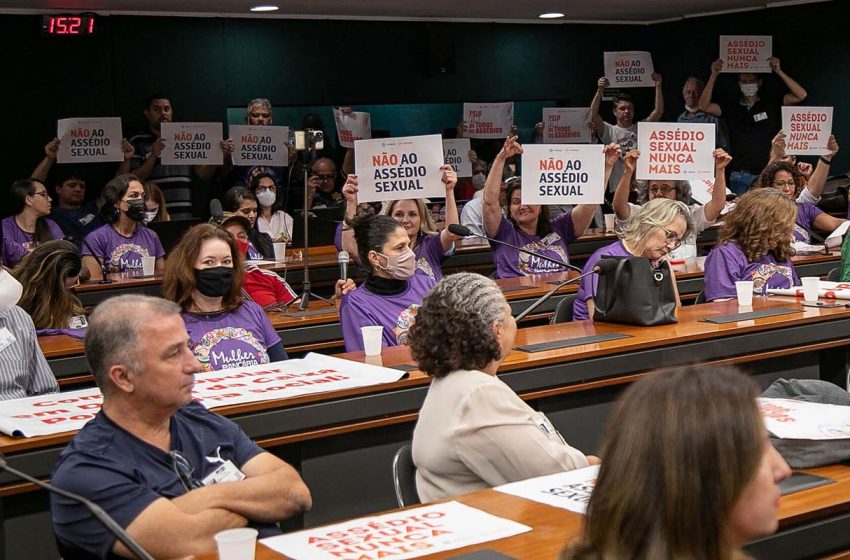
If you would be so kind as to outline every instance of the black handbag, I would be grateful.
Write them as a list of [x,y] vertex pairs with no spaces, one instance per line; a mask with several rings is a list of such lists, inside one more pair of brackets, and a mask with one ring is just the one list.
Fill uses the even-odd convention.
[[649,260],[643,257],[606,257],[599,262],[600,271],[596,294],[594,298],[594,321],[634,324],[644,326],[651,326],[676,323],[676,297],[671,270],[665,262],[658,268],[653,268]]

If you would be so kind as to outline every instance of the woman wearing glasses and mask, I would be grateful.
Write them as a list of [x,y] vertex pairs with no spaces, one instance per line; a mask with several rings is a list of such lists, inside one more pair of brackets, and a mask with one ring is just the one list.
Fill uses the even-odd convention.
[[62,239],[64,235],[60,227],[53,221],[47,217],[51,211],[51,199],[45,186],[42,182],[36,179],[26,179],[17,181],[12,184],[10,195],[12,205],[13,215],[2,220],[2,264],[8,267],[14,266],[28,253],[39,244],[53,239]]
[[257,304],[244,298],[242,292],[244,280],[243,257],[236,242],[228,231],[210,224],[200,224],[190,229],[176,246],[167,262],[162,291],[164,297],[178,304],[190,339],[190,347],[206,371],[248,366],[285,360],[287,356],[283,344],[262,308]]
[[[703,205],[694,203],[691,198],[691,188],[688,181],[655,180],[636,182],[639,205],[657,198],[661,198],[680,201],[688,206],[694,227],[692,233],[676,250],[669,253],[668,258],[674,260],[684,259],[697,256],[696,238],[703,230],[712,225],[719,216],[725,205],[726,195],[726,186],[725,169],[732,158],[723,149],[715,149],[713,153],[715,164],[715,183],[710,201]],[[612,202],[616,217],[618,230],[622,228],[631,215],[638,210],[639,206],[628,201],[637,162],[640,152],[634,148],[624,155],[625,171],[617,186]]]
[[125,174],[114,178],[105,186],[101,194],[100,210],[101,218],[105,224],[86,236],[82,251],[83,263],[90,272],[92,281],[102,279],[101,263],[105,263],[111,272],[142,272],[142,257],[156,256],[155,273],[160,275],[164,269],[164,250],[156,233],[142,225],[146,212],[146,195],[144,186],[137,176]]
[[[589,273],[603,257],[643,257],[649,259],[653,268],[668,266],[675,287],[675,274],[667,259],[668,255],[679,247],[694,232],[690,209],[682,202],[663,198],[656,198],[641,206],[618,233],[619,240],[594,252],[585,265],[582,272]],[[592,318],[594,310],[593,300],[597,290],[598,276],[594,274],[582,278],[573,310],[573,320],[583,320]],[[678,302],[678,290],[676,296]]]
[[383,326],[382,347],[407,344],[409,327],[415,322],[416,313],[424,296],[436,283],[432,277],[424,274],[416,274],[416,256],[410,246],[410,238],[404,226],[390,216],[384,215],[348,218],[345,223],[353,228],[360,264],[369,274],[365,282],[355,290],[343,295],[340,306],[340,315],[346,351],[363,351],[362,326]]

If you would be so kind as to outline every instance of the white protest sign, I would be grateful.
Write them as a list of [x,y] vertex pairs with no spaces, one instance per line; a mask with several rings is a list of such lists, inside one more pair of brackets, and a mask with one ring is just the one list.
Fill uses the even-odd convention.
[[604,74],[610,83],[610,87],[617,88],[642,87],[652,86],[656,85],[651,76],[654,72],[651,53],[643,51],[623,51],[621,52],[604,52]]
[[442,139],[438,134],[384,139],[362,140],[355,142],[355,167],[359,182],[358,202],[367,202],[435,197],[440,198],[445,196],[445,186],[442,182],[440,167],[444,165]]
[[584,514],[599,472],[599,465],[593,465],[585,468],[542,476],[494,487],[494,490],[578,513]]
[[451,165],[459,177],[472,177],[472,171],[471,162],[469,158],[470,142],[469,138],[461,138],[457,139],[443,139],[444,159],[445,163]]
[[[208,408],[212,408],[242,403],[289,398],[302,395],[389,383],[402,378],[403,371],[311,353],[303,358],[273,363],[196,374],[192,397]],[[98,412],[103,399],[97,388],[5,401],[0,409],[0,432],[13,436],[28,437],[60,433],[79,429]]]
[[544,123],[543,140],[545,144],[586,144],[592,142],[592,133],[588,125],[589,113],[589,108],[542,108],[542,122]]
[[293,560],[338,560],[345,559],[368,560],[383,558],[404,560],[513,536],[531,531],[531,527],[498,517],[455,501],[442,503],[353,520],[262,539],[261,543]]
[[510,133],[514,118],[514,102],[504,103],[463,103],[463,119],[467,124],[466,136],[470,138],[491,139],[505,139]]
[[[689,182],[691,189],[691,198],[701,204],[708,204],[711,199],[715,183],[714,179],[701,179],[697,180],[690,180]],[[725,194],[734,194],[727,186]]]
[[57,163],[78,163],[123,161],[124,157],[121,149],[122,133],[121,119],[117,117],[103,117],[101,118],[77,118],[61,119],[57,121],[57,136],[60,140],[57,156]]
[[827,146],[832,129],[833,107],[800,107],[782,106],[782,129],[786,135],[785,154],[790,155],[825,155],[831,153]]
[[766,429],[776,437],[784,439],[821,440],[846,439],[850,438],[850,406],[845,406],[816,403],[789,399],[759,398],[758,406],[764,420]]
[[772,55],[772,36],[720,36],[720,58],[723,62],[722,72],[735,73],[767,73],[771,72],[770,64],[768,60]]
[[605,185],[604,180],[605,171],[603,145],[578,145],[528,144],[523,147],[522,162],[523,166],[521,199],[523,204],[599,204],[603,202]]
[[222,123],[184,122],[177,123],[162,122],[161,127],[161,135],[165,142],[161,157],[161,164],[166,165],[220,165],[223,161],[223,154],[220,147],[222,139]]
[[211,372],[196,375],[193,397],[206,407],[210,408],[257,401],[280,399],[309,394],[381,384],[396,381],[405,374],[400,371],[313,353],[309,353],[305,358]]
[[97,388],[85,389],[4,401],[0,411],[0,432],[17,437],[32,437],[42,435],[55,434],[79,429],[97,414],[101,407],[102,396]]
[[715,124],[652,123],[639,122],[637,126],[638,148],[641,153],[636,165],[636,179],[641,180],[675,180],[714,179],[714,158],[712,154],[715,148]]
[[[850,283],[846,282],[833,282],[822,280],[819,283],[819,298],[830,299],[850,300]],[[797,286],[789,288],[769,288],[768,293],[785,296],[798,297],[803,298],[803,290],[801,286]]]
[[372,138],[371,117],[369,112],[353,112],[346,114],[335,108],[334,107],[333,112],[339,140],[341,146],[347,148],[354,148],[354,142],[358,140],[368,139]]
[[234,144],[234,151],[231,157],[234,165],[245,166],[256,166],[261,165],[265,166],[280,167],[288,166],[288,155],[289,127],[283,126],[237,125],[229,125],[229,132]]

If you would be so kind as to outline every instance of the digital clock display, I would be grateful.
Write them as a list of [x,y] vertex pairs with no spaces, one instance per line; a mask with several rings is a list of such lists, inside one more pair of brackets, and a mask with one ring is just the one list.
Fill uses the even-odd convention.
[[79,15],[44,15],[42,21],[42,34],[48,36],[90,36],[95,34],[97,28],[95,15],[91,14],[83,14]]

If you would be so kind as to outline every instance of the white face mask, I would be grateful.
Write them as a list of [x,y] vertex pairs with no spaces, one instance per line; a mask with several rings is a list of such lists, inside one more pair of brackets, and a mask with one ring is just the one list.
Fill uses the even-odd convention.
[[257,198],[260,205],[264,207],[268,207],[273,205],[276,199],[276,193],[270,190],[265,190],[257,193]]
[[759,84],[751,84],[739,84],[740,89],[743,95],[747,97],[752,97],[756,95],[759,88]]
[[0,314],[3,314],[17,304],[22,294],[22,285],[10,274],[0,266]]
[[146,225],[151,222],[155,219],[159,209],[158,208],[153,210],[148,210],[145,212],[145,216],[142,222]]

